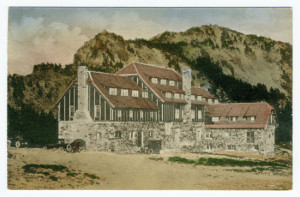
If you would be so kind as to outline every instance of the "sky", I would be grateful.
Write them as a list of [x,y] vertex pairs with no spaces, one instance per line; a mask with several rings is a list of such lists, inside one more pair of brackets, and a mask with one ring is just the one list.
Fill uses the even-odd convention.
[[217,25],[225,27],[247,34],[254,34],[271,38],[275,40],[292,43],[292,8],[94,8],[68,8],[50,7],[46,8],[32,7],[10,7],[8,21],[8,73],[25,75],[31,73],[34,65],[44,62],[59,63],[63,65],[68,64],[73,62],[73,56],[80,47],[87,41],[91,39],[97,34],[104,30],[118,34],[127,39],[143,38],[148,39],[156,35],[165,31],[184,31],[195,26],[210,25]]

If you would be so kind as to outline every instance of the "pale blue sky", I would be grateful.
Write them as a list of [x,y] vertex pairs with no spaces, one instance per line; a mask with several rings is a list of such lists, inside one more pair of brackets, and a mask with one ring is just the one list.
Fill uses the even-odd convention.
[[86,41],[92,38],[98,33],[105,29],[123,36],[126,39],[144,38],[148,39],[157,34],[166,31],[184,31],[191,27],[212,24],[226,27],[247,34],[254,34],[272,38],[271,39],[292,43],[292,10],[289,8],[29,8],[31,7],[24,8],[12,7],[9,11],[9,26],[8,69],[9,73],[27,74],[31,73],[33,65],[42,62],[49,62],[65,64],[73,62],[73,55],[80,46]]

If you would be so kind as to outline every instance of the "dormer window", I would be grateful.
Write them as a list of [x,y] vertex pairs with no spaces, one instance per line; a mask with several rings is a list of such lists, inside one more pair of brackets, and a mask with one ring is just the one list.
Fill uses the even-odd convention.
[[256,118],[255,116],[249,116],[248,118],[247,116],[247,121],[254,122]]
[[167,81],[165,79],[161,79],[160,82],[161,85],[166,85]]
[[210,104],[214,103],[212,101],[212,99],[208,99],[208,103]]
[[132,90],[132,97],[139,97],[139,94],[138,90]]
[[148,98],[148,92],[146,91],[142,91],[142,97],[144,98]]
[[191,99],[192,101],[195,100],[195,95],[191,95]]
[[170,86],[175,86],[175,81],[170,80],[169,83]]
[[236,122],[238,118],[239,117],[233,116],[232,117],[228,117],[229,120],[233,122]]
[[167,93],[165,94],[167,98],[171,98],[172,96],[173,95],[169,92],[165,92]]
[[197,100],[200,101],[202,101],[202,96],[197,96]]
[[128,89],[121,89],[121,96],[128,96]]
[[219,122],[220,118],[221,117],[212,117],[212,122]]
[[158,79],[156,78],[151,78],[151,82],[155,84],[159,83],[158,82]]
[[175,99],[179,99],[180,97],[181,96],[177,93],[175,93],[174,96]]
[[215,99],[214,103],[217,104],[219,103],[218,99]]
[[117,88],[109,88],[109,95],[117,95]]

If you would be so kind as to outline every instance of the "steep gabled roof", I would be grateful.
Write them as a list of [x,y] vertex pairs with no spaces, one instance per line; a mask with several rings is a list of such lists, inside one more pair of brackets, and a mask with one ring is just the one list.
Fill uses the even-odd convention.
[[192,95],[201,96],[204,98],[213,99],[217,98],[214,96],[205,89],[204,88],[196,87],[192,87],[191,89],[191,93]]
[[[245,128],[259,128],[263,129],[266,125],[269,117],[271,113],[274,108],[267,103],[263,102],[259,103],[233,103],[221,104],[207,105],[205,109],[206,111],[206,116],[213,117],[220,117],[221,120],[212,124],[206,124],[206,128],[224,129]],[[248,122],[244,120],[243,121],[239,120],[235,122],[231,122],[223,119],[227,117],[240,117],[255,116],[255,122]]]
[[55,104],[54,107],[56,107],[59,103],[63,97],[64,97],[67,92],[72,86],[73,85],[78,83],[77,80],[73,80],[66,89],[59,97],[59,98]]
[[170,99],[166,98],[163,92],[169,92],[183,94],[185,92],[176,86],[154,84],[151,82],[151,78],[155,78],[166,79],[180,82],[183,80],[182,79],[181,75],[174,70],[170,68],[163,68],[163,67],[146,64],[133,62],[127,66],[116,73],[118,75],[124,75],[137,74],[158,97],[164,102],[187,103],[183,100],[177,99]]
[[91,81],[92,83],[101,94],[110,102],[113,107],[122,108],[143,109],[156,110],[159,108],[149,99],[143,98],[139,96],[140,97],[133,97],[129,94],[128,96],[112,95],[110,95],[107,89],[108,88],[119,88],[123,89],[142,90],[131,78],[127,77],[120,76],[112,74],[105,73],[99,72],[90,72]]

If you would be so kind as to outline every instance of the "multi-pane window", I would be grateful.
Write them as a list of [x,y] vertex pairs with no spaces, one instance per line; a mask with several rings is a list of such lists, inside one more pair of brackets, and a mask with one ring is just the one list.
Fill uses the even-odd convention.
[[179,109],[175,109],[175,119],[179,119],[179,115],[180,111]]
[[213,103],[212,100],[213,99],[208,99],[208,103],[211,103],[209,104]]
[[219,122],[220,118],[221,117],[212,117],[212,122]]
[[201,120],[202,118],[202,110],[198,110],[198,120]]
[[74,116],[75,110],[75,106],[70,106],[70,118],[73,118]]
[[255,121],[255,117],[253,116],[251,116],[250,119],[251,122],[254,122]]
[[128,96],[128,89],[121,89],[121,96]]
[[220,103],[219,102],[218,99],[215,99],[214,102],[216,104]]
[[166,85],[167,81],[165,79],[161,79],[160,82],[160,84],[165,85]]
[[143,117],[144,114],[143,111],[140,111],[140,120],[143,120],[144,115]]
[[166,92],[166,96],[167,98],[171,98],[172,96],[172,94],[170,92]]
[[179,99],[180,97],[181,96],[177,93],[175,93],[174,96],[175,99]]
[[117,95],[117,88],[109,88],[109,94],[112,95]]
[[142,94],[143,99],[144,98],[148,98],[148,92],[147,91],[143,91]]
[[96,108],[96,112],[95,116],[96,118],[100,117],[100,112],[101,110],[100,105],[96,105],[95,108]]
[[169,81],[169,85],[174,86],[175,86],[175,82],[171,80]]
[[248,133],[247,131],[247,143],[254,143],[254,132],[253,131],[249,131]]
[[133,118],[133,111],[131,110],[129,110],[129,117],[131,121]]
[[150,120],[153,120],[153,112],[151,110],[150,115]]
[[151,82],[155,84],[159,83],[158,82],[158,79],[156,78],[151,78]]
[[192,110],[191,113],[191,118],[194,119],[195,119],[195,110]]
[[228,117],[229,120],[233,122],[236,122],[238,118],[239,117],[232,116],[234,117]]
[[191,95],[191,100],[195,100],[195,95]]
[[211,139],[212,137],[212,133],[213,132],[209,131],[207,132],[206,133],[206,139]]
[[118,109],[117,114],[118,119],[121,119],[122,113],[122,112],[123,111],[119,110]]
[[229,150],[236,150],[236,146],[234,145],[228,145],[227,148]]
[[139,94],[138,90],[132,90],[132,97],[138,97],[139,95]]
[[116,131],[115,134],[115,138],[121,138],[121,131]]
[[202,101],[202,96],[197,96],[197,100],[200,101]]
[[185,99],[185,95],[183,94],[181,94],[181,99]]

